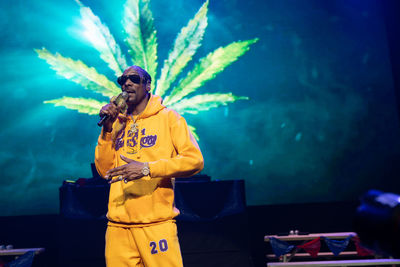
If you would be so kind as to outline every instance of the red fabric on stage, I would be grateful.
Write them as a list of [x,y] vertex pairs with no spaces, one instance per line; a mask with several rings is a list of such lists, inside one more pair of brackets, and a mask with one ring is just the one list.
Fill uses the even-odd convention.
[[367,256],[374,255],[374,252],[372,250],[368,249],[361,245],[360,238],[357,236],[356,236],[351,239],[354,241],[356,248],[357,254],[360,256]]
[[317,238],[306,243],[301,245],[298,245],[297,248],[301,248],[303,249],[313,257],[317,257],[318,254],[320,250],[321,246],[320,237]]

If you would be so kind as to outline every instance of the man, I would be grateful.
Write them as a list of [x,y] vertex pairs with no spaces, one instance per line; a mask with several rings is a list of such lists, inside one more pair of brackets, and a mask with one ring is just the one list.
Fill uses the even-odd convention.
[[117,79],[123,90],[129,94],[126,101],[127,109],[123,114],[118,113],[124,108],[112,101],[101,109],[100,116],[108,115],[104,123],[95,152],[95,164],[100,174],[111,182],[107,217],[109,221],[106,236],[106,249],[105,253],[107,266],[141,266],[152,267],[183,266],[174,218],[180,213],[174,206],[174,193],[173,189],[174,177],[185,177],[198,173],[203,167],[203,158],[199,148],[189,129],[183,117],[162,105],[161,97],[150,94],[151,78],[147,72],[138,66],[131,66],[125,70],[122,76]]

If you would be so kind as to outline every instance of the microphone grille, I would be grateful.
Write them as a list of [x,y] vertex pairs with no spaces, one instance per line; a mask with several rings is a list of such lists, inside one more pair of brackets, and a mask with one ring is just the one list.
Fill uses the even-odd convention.
[[127,100],[128,98],[128,93],[125,91],[123,91],[121,96],[122,96],[123,99]]

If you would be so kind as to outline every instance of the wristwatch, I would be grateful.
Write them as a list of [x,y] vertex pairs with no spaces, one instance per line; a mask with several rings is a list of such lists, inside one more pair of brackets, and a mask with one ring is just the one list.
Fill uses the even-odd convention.
[[144,166],[141,171],[141,172],[144,176],[148,176],[150,174],[150,170],[147,161],[145,164],[144,162]]

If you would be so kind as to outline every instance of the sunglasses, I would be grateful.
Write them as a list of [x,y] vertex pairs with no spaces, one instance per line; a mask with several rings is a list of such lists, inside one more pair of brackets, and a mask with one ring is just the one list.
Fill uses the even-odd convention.
[[141,77],[138,75],[135,74],[131,75],[123,75],[119,77],[118,77],[117,81],[120,86],[121,84],[121,86],[125,84],[128,79],[132,82],[136,84],[140,84],[141,82]]

